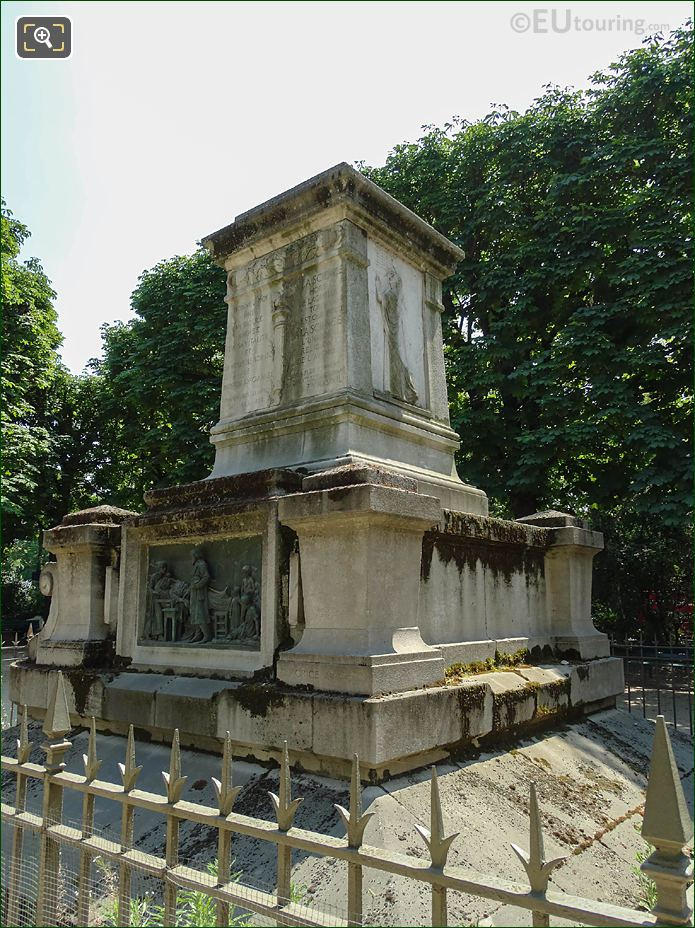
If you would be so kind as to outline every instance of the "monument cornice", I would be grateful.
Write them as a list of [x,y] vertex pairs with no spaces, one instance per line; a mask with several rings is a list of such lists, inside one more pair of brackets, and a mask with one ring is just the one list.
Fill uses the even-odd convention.
[[390,238],[427,258],[446,276],[450,275],[464,255],[463,251],[410,210],[348,164],[342,163],[325,171],[256,207],[237,216],[234,222],[203,238],[202,242],[217,263],[229,269],[228,259],[237,253],[251,249],[255,243],[265,241],[265,254],[275,232],[283,237],[275,247],[287,242],[287,233],[294,228],[307,226],[316,215],[326,213],[336,207],[346,207],[346,219],[352,212],[357,219],[368,223]]

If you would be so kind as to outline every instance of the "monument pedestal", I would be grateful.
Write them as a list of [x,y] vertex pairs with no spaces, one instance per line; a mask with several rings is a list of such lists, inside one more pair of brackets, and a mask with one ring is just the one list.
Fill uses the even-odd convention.
[[[135,515],[107,507],[70,516],[45,536],[58,561],[44,569],[43,588],[54,596],[50,615],[30,660],[12,667],[12,699],[44,713],[51,667],[65,666],[75,721],[94,715],[99,726],[125,732],[131,723],[163,741],[178,727],[182,742],[216,750],[229,730],[238,756],[275,757],[287,738],[291,755],[310,769],[346,773],[354,751],[374,778],[427,763],[456,747],[575,711],[589,711],[609,703],[622,688],[622,662],[611,660],[542,668],[522,664],[601,657],[608,646],[591,622],[591,562],[603,539],[567,514],[541,512],[515,523],[488,517],[486,495],[460,481],[453,462],[459,439],[450,426],[442,342],[442,284],[463,257],[460,249],[345,163],[341,164],[257,207],[203,241],[227,275],[228,320],[219,419],[211,432],[216,458],[211,478],[146,493],[147,511]],[[506,664],[511,651],[517,671],[474,676],[473,660]],[[466,683],[449,686],[444,668],[460,661],[454,675]]]
[[228,271],[228,322],[220,418],[210,434],[216,450],[213,477],[272,467],[321,471],[352,462],[385,467],[416,479],[418,491],[437,497],[444,507],[486,515],[488,502],[482,490],[463,484],[455,470],[454,455],[460,441],[450,426],[442,343],[442,283],[463,255],[460,249],[347,164],[340,164],[240,216],[229,226],[203,239],[216,261]]
[[35,655],[38,663],[56,666],[103,666],[113,655],[117,613],[121,524],[134,513],[111,506],[100,506],[66,516],[58,526],[44,532],[44,547],[57,558],[43,567],[39,581],[41,592],[52,599],[49,615],[37,638]]
[[[316,689],[375,695],[444,681],[444,662],[440,653],[423,642],[418,626],[418,595],[423,534],[441,518],[441,507],[437,499],[417,493],[412,480],[365,469],[346,468],[305,480],[306,485],[329,484],[334,473],[338,486],[283,497],[278,503],[279,520],[296,532],[300,549],[305,626],[300,644],[279,656],[277,672],[281,682],[313,685]],[[349,478],[356,483],[344,485]]]
[[[438,686],[374,697],[296,689],[279,683],[239,682],[148,673],[67,672],[64,676],[72,725],[88,724],[94,715],[99,729],[127,735],[130,724],[147,733],[150,739],[169,743],[174,729],[179,729],[180,744],[221,753],[226,732],[231,732],[234,757],[277,761],[287,740],[291,761],[307,771],[348,778],[354,752],[359,755],[363,778],[375,782],[446,759],[459,753],[483,749],[487,743],[519,736],[615,705],[615,696],[624,690],[622,659],[610,658],[583,663],[553,664],[476,675],[456,685]],[[24,661],[14,664],[9,691],[13,701],[27,705],[31,716],[42,719],[51,689],[49,668],[39,669]]]

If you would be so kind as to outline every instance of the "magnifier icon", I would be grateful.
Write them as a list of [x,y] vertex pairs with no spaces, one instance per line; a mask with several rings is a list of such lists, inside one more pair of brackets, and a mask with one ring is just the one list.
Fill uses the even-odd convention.
[[51,51],[53,47],[50,39],[50,31],[45,26],[40,26],[34,30],[33,36],[35,41],[41,44],[45,44]]

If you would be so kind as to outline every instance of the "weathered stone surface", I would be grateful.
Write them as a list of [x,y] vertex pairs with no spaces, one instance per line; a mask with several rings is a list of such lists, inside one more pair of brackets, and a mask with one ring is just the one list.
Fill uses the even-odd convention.
[[602,535],[579,527],[569,515],[550,513],[550,527],[445,511],[438,525],[425,533],[421,568],[420,623],[424,640],[446,651],[447,663],[483,660],[497,651],[511,653],[524,648],[534,653],[535,660],[559,652],[581,659],[606,656],[609,652],[607,637],[597,632],[591,620],[591,560],[602,547]]
[[[74,666],[73,710],[80,716],[91,705],[107,725],[127,725],[119,699],[155,738],[181,723],[191,741],[210,746],[228,723],[248,750],[272,752],[287,717],[282,707],[303,698],[281,684],[340,694],[339,703],[366,719],[374,770],[444,749],[432,743],[432,704],[450,714],[451,687],[443,687],[445,666],[529,650],[533,660],[605,656],[609,643],[591,624],[591,562],[603,539],[572,515],[548,510],[514,522],[488,518],[486,494],[459,481],[453,461],[459,438],[450,427],[442,341],[442,283],[463,255],[457,247],[345,163],[237,217],[237,221],[204,241],[227,273],[228,319],[219,421],[210,434],[216,450],[213,476],[187,485],[149,491],[141,515],[106,506],[71,514],[45,536],[58,560],[44,569],[41,589],[54,596],[49,621],[31,652],[38,666]],[[489,733],[537,721],[541,716],[610,698],[617,681],[607,669],[604,677],[552,680],[542,673],[501,675],[482,684],[490,695]],[[302,711],[295,750],[321,764],[334,762],[315,740],[316,718]],[[102,692],[76,672],[93,664],[132,671]],[[245,701],[259,681],[271,681],[269,713]],[[371,707],[364,698],[403,692],[413,699]],[[457,709],[442,725],[455,742],[463,737]],[[403,756],[380,752],[380,737],[389,737]]]
[[192,483],[147,491],[144,496],[145,503],[150,511],[164,511],[182,509],[213,507],[236,501],[255,500],[282,495],[288,492],[295,492],[301,488],[302,476],[294,471],[275,468],[230,476],[197,481]]
[[[123,538],[117,655],[132,661],[134,670],[176,670],[202,676],[247,677],[271,665],[286,622],[280,593],[283,573],[286,577],[289,551],[285,548],[278,522],[276,496],[198,508],[154,510],[148,518],[134,520],[123,527]],[[192,550],[199,550],[198,573],[209,575],[199,611],[202,617],[207,605],[207,626],[197,623],[203,634],[193,635],[192,602],[193,567]],[[153,590],[155,565],[165,563],[172,578],[189,590],[186,610],[176,604],[175,589]],[[169,640],[173,621],[177,623],[176,641]],[[240,590],[247,580],[254,589],[250,592]],[[224,496],[224,489],[216,488],[213,498]],[[253,606],[255,621],[251,623],[248,610]],[[247,633],[233,636],[248,624]]]
[[516,519],[518,523],[548,528],[561,527],[573,527],[588,528],[588,523],[568,513],[564,513],[556,510],[547,510]]
[[[277,758],[286,739],[291,757],[306,769],[348,777],[353,753],[357,750],[364,773],[377,781],[474,748],[480,743],[511,735],[594,709],[623,690],[622,663],[617,658],[572,665],[550,665],[474,675],[455,685],[441,685],[376,697],[322,692],[255,681],[242,683],[163,674],[123,672],[118,675],[77,670],[65,674],[67,701],[73,724],[94,714],[103,728],[125,733],[131,723],[157,740],[167,740],[177,727],[182,743],[220,752],[226,731],[230,732],[236,757]],[[13,665],[10,694],[13,701],[27,705],[33,716],[43,717],[48,698],[48,668],[40,670],[26,660]]]
[[132,511],[126,510],[118,507],[107,505],[101,505],[96,507],[86,509],[71,513],[65,516],[61,521],[61,526],[93,524],[103,525],[105,524],[120,525],[136,514]]
[[[593,660],[586,664],[580,664],[571,668],[570,673],[570,701],[574,707],[608,698],[624,691],[624,677],[623,660],[614,658],[607,658],[602,660]],[[564,672],[562,665],[559,671]]]
[[121,673],[114,681],[107,685],[105,695],[103,717],[106,722],[111,721],[127,722],[139,728],[147,729],[155,726],[155,704],[156,694],[160,693],[173,679],[162,675],[127,673]]
[[355,463],[318,472],[303,478],[302,483],[302,490],[311,491],[363,484],[386,486],[417,493],[417,481],[402,474],[383,468],[366,464],[359,464]]
[[40,588],[44,595],[51,596],[49,616],[39,634],[35,660],[41,665],[72,666],[108,663],[113,649],[114,628],[110,624],[113,603],[112,594],[113,575],[106,591],[106,575],[108,570],[117,573],[119,558],[122,524],[135,514],[112,506],[101,506],[67,515],[58,526],[44,532],[44,547],[55,555],[56,560],[45,565],[41,573]]
[[461,483],[452,464],[458,440],[449,423],[441,332],[441,280],[450,274],[462,253],[457,247],[345,163],[341,164],[243,215],[230,226],[204,239],[215,259],[228,271],[228,321],[220,420],[211,432],[216,448],[215,477],[268,467],[305,467],[312,471],[349,463],[383,465],[417,480],[420,490],[440,498],[446,506],[485,514],[486,495]]
[[423,642],[418,627],[418,591],[422,533],[440,518],[440,506],[435,498],[386,486],[360,484],[287,496],[279,501],[279,518],[297,533],[300,549],[305,626],[301,641],[291,651],[282,653],[278,661],[278,678],[288,684],[310,684],[318,689],[369,694],[410,689],[443,680],[444,664],[440,654]]
[[202,736],[220,737],[218,720],[220,712],[217,702],[220,694],[228,690],[228,684],[224,681],[178,677],[167,679],[167,684],[158,690],[154,704],[154,726],[169,731],[177,728],[196,733]]
[[250,682],[239,687],[228,689],[220,696],[217,720],[217,738],[223,738],[226,731],[230,732],[235,743],[240,746],[235,751],[242,756],[247,754],[256,756],[279,755],[284,739],[300,754],[312,752],[312,741],[314,722],[313,698],[310,694],[302,693],[293,694],[280,688]]

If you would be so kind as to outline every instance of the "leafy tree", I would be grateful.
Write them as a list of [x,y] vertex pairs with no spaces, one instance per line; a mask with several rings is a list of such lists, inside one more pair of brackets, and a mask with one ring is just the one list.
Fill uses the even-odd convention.
[[207,252],[201,249],[192,255],[171,258],[142,273],[131,301],[137,317],[130,322],[103,326],[104,359],[94,362],[103,428],[93,468],[97,482],[111,489],[113,502],[133,508],[142,508],[142,493],[151,487],[183,483],[208,476],[214,452],[209,442],[209,429],[218,417],[226,321],[224,271],[212,263]]
[[[460,469],[468,479],[488,490],[497,512],[517,517],[550,506],[586,513],[612,536],[642,537],[639,525],[648,524],[679,563],[671,563],[671,578],[687,576],[687,511],[690,499],[692,394],[688,378],[692,357],[689,327],[691,287],[691,164],[692,28],[692,23],[664,38],[657,36],[592,78],[586,93],[550,87],[523,115],[500,107],[476,124],[456,119],[441,129],[430,127],[417,143],[397,145],[382,168],[361,168],[383,187],[464,248],[465,256],[445,292],[445,334],[452,421],[461,436]],[[622,558],[622,584],[639,597],[664,585],[663,571],[651,578],[631,573],[630,556]],[[597,583],[597,595],[618,615],[609,576]]]
[[47,414],[50,403],[50,391],[60,366],[58,351],[62,338],[56,325],[57,317],[52,302],[56,295],[38,260],[34,258],[21,262],[18,258],[21,247],[30,234],[27,228],[13,217],[3,201],[0,220],[2,257],[1,290],[3,308],[2,329],[3,360],[0,393],[3,444],[2,479],[2,506],[5,517],[4,531],[6,536],[22,531],[25,537],[33,535],[41,516],[43,486],[54,450],[54,441]]

